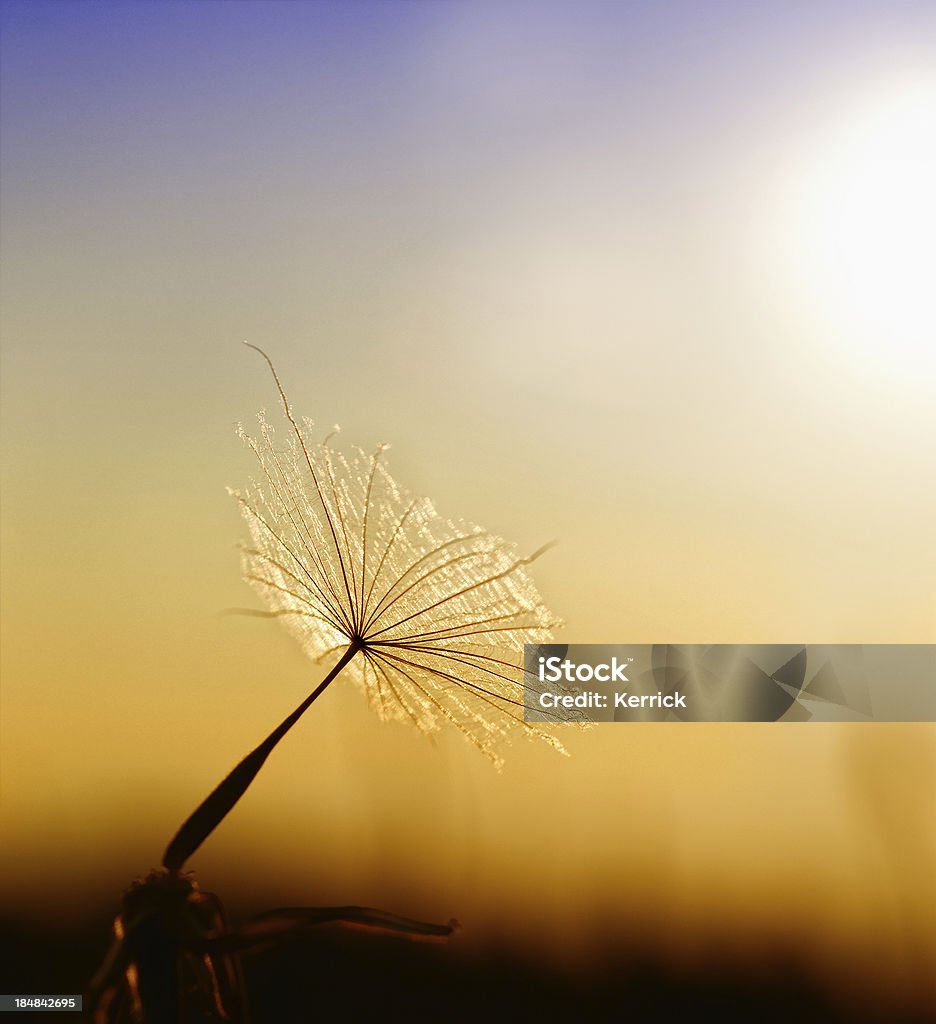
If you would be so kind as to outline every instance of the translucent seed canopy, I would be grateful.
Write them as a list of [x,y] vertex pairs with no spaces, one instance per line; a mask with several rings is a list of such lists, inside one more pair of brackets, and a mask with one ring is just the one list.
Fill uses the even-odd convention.
[[343,454],[327,440],[315,442],[312,422],[295,420],[283,395],[290,427],[283,440],[261,414],[258,438],[239,431],[259,461],[260,474],[249,490],[235,493],[249,527],[252,542],[244,550],[245,576],[264,599],[270,615],[281,617],[311,658],[322,662],[355,645],[359,651],[347,668],[382,719],[409,720],[426,734],[450,723],[500,765],[499,740],[516,728],[562,749],[553,736],[523,720],[523,644],[548,642],[554,622],[526,568],[539,553],[523,558],[514,545],[469,522],[442,517],[428,499],[412,496],[397,484],[385,466],[383,445],[370,455],[356,447]]

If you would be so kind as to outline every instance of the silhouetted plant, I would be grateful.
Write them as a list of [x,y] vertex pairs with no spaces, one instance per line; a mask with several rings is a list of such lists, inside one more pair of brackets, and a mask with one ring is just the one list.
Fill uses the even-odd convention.
[[428,499],[411,497],[397,485],[381,461],[384,445],[369,457],[357,449],[349,458],[335,451],[327,441],[312,444],[295,418],[275,370],[267,355],[257,348],[272,369],[292,436],[282,451],[275,446],[273,429],[262,415],[260,440],[242,434],[258,458],[263,478],[244,494],[234,492],[249,526],[254,546],[243,549],[246,577],[268,602],[270,616],[283,617],[313,659],[338,658],[322,682],[268,737],[237,766],[190,817],[168,847],[163,862],[168,869],[179,869],[240,798],[276,745],[332,681],[343,671],[362,684],[377,712],[384,718],[407,718],[426,733],[450,722],[499,765],[496,743],[515,728],[562,749],[557,739],[523,720],[523,644],[548,641],[554,623],[525,568],[546,549],[524,558],[513,546],[473,524],[442,518]]
[[335,662],[310,695],[237,765],[187,819],[164,852],[163,867],[133,885],[115,923],[115,941],[90,990],[96,1023],[106,1024],[124,1014],[141,1023],[241,1020],[243,1002],[236,953],[270,946],[326,922],[340,922],[421,938],[445,938],[455,926],[426,924],[366,907],[286,908],[256,917],[236,933],[227,930],[220,902],[181,869],[242,796],[276,745],[341,672],[361,685],[381,718],[408,720],[425,733],[450,723],[499,766],[498,742],[515,728],[561,749],[558,740],[523,719],[523,645],[548,641],[554,623],[525,568],[546,549],[522,558],[510,544],[473,524],[442,518],[428,499],[411,497],[393,480],[382,460],[384,445],[369,456],[357,448],[347,455],[311,438],[312,423],[297,421],[271,361],[258,349],[271,368],[289,429],[287,444],[277,448],[272,425],[261,415],[259,439],[241,433],[259,461],[261,477],[247,492],[236,494],[253,540],[243,551],[245,575],[266,601],[269,611],[253,613],[283,618],[313,660]]

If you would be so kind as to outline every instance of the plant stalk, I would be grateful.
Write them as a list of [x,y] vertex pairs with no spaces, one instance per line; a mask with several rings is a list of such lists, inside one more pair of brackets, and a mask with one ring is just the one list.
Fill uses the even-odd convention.
[[268,737],[238,764],[186,820],[167,847],[163,857],[163,866],[171,871],[179,871],[188,859],[223,820],[247,789],[274,748],[317,698],[346,666],[360,649],[360,644],[352,643],[326,677],[306,699],[270,733]]

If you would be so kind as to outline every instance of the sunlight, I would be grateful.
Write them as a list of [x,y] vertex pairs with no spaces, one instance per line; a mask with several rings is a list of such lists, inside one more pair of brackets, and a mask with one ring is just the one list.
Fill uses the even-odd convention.
[[827,126],[794,176],[789,202],[785,203],[783,233],[796,280],[808,306],[833,333],[845,339],[853,355],[862,355],[876,368],[886,367],[902,374],[933,367],[936,332],[936,77],[904,82],[871,95]]

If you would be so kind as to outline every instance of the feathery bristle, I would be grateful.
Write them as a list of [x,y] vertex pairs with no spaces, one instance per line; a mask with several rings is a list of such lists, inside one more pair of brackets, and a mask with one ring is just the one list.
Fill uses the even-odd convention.
[[523,644],[548,642],[555,624],[525,567],[545,549],[523,558],[513,545],[471,523],[443,518],[428,499],[412,497],[394,481],[383,461],[384,445],[370,455],[356,448],[344,455],[327,442],[312,442],[310,421],[296,422],[278,378],[277,383],[291,429],[285,444],[276,444],[273,425],[261,414],[259,438],[240,433],[257,457],[262,475],[245,493],[235,493],[249,527],[252,544],[244,549],[245,576],[314,660],[324,660],[355,644],[361,651],[348,667],[382,719],[411,720],[422,732],[432,732],[446,723],[453,725],[498,764],[501,759],[495,745],[505,734],[518,728],[562,750],[556,739],[523,719]]

